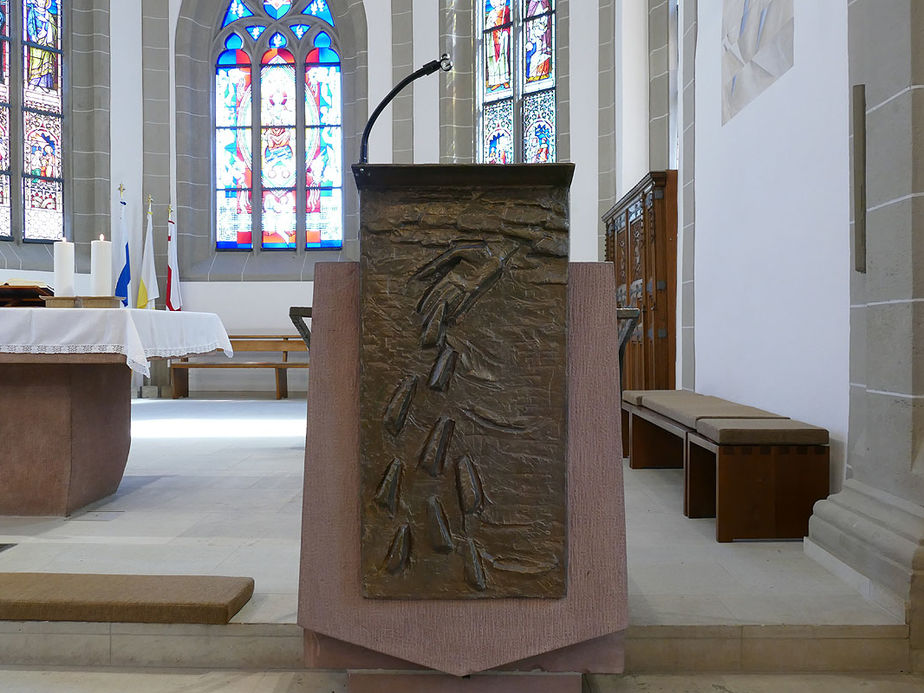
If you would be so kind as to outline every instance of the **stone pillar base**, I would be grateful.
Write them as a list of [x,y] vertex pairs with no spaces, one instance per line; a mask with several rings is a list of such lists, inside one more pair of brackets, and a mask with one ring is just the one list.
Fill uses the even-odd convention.
[[911,626],[911,645],[913,650],[924,651],[924,508],[853,479],[845,481],[842,491],[816,503],[809,525],[809,534],[805,546],[806,553],[859,590],[867,597],[901,618]]

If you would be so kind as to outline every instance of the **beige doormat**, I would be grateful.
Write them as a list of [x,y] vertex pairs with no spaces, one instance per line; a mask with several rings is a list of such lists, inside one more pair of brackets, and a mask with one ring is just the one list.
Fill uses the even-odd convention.
[[0,620],[115,622],[225,624],[247,603],[254,591],[254,581],[251,577],[123,575],[48,573],[0,573]]

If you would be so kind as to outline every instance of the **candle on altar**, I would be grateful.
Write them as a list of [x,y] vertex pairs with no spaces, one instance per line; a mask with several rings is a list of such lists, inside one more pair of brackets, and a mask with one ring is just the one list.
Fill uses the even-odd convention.
[[54,243],[54,296],[75,296],[75,263],[74,244],[62,239]]
[[91,241],[91,295],[98,296],[111,296],[113,292],[112,287],[112,263],[111,242],[104,240],[102,233],[99,240]]

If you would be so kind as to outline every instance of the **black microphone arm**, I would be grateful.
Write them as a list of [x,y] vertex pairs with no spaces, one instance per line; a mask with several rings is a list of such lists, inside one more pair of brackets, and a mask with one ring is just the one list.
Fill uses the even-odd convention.
[[444,53],[438,60],[431,61],[406,77],[394,87],[378,105],[367,122],[362,135],[360,150],[360,164],[368,163],[368,140],[372,127],[383,110],[397,95],[407,85],[421,77],[432,74],[440,70],[447,72],[452,69],[453,65],[449,55]]

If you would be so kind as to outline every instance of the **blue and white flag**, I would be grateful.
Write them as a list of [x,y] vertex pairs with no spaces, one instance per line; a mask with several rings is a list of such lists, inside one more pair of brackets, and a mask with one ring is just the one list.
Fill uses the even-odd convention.
[[125,200],[120,200],[119,237],[116,244],[116,254],[117,264],[121,259],[121,265],[115,286],[115,295],[121,298],[123,306],[131,306],[132,292],[130,250],[130,238],[125,218],[125,210],[126,204]]

